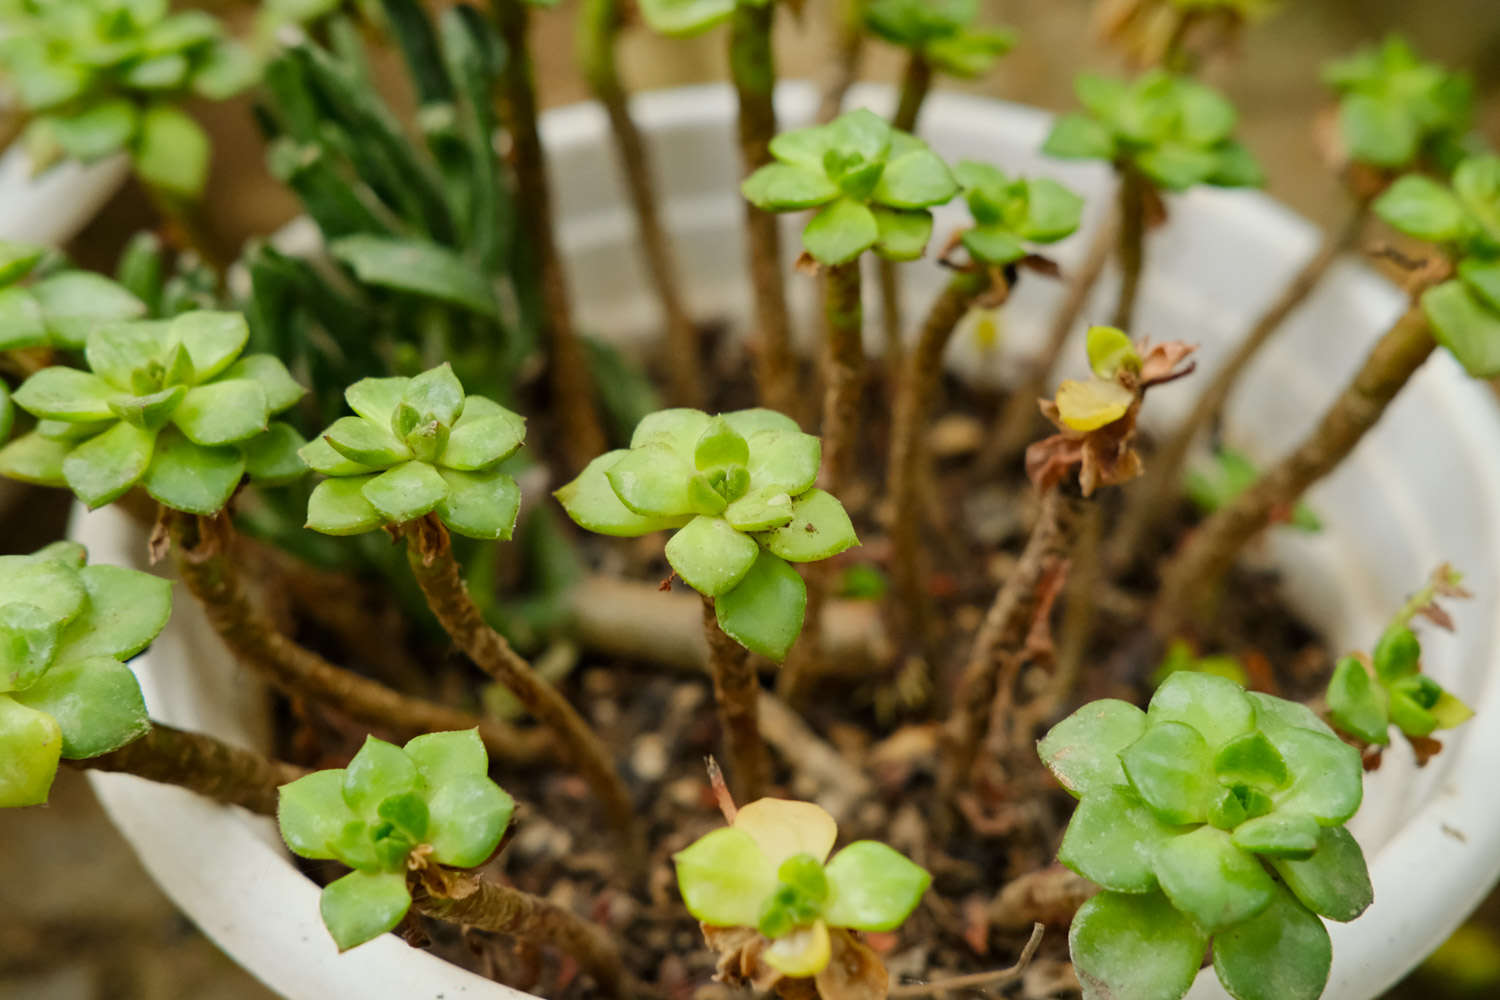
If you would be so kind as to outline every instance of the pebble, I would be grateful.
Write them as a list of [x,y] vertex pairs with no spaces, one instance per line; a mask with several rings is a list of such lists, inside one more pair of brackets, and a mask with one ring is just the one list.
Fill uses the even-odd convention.
[[630,765],[635,774],[644,781],[654,782],[665,776],[669,763],[669,757],[663,738],[657,733],[646,733],[636,739],[630,757]]

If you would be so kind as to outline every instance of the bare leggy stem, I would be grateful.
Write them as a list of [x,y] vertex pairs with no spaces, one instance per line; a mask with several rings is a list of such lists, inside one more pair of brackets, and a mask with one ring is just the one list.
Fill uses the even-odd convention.
[[839,497],[849,484],[857,440],[864,359],[863,346],[863,319],[860,265],[857,259],[827,268],[824,277],[824,315],[825,321],[824,392],[821,431],[823,442],[822,487]]
[[[886,348],[885,361],[887,372],[893,380],[903,363],[904,318],[897,263],[882,259],[877,262],[882,308],[882,322]],[[898,106],[892,119],[892,127],[908,132],[915,132],[919,113],[931,86],[933,75],[931,65],[919,50],[914,50],[908,62],[899,97]]]
[[644,843],[632,799],[601,740],[567,700],[535,671],[486,621],[469,594],[460,566],[453,556],[448,531],[435,517],[429,516],[402,526],[401,532],[406,541],[409,566],[431,610],[457,646],[484,672],[503,685],[531,715],[552,732],[561,751],[587,780],[609,818],[632,851]]
[[899,94],[898,105],[892,119],[892,127],[908,132],[915,132],[921,108],[930,90],[933,78],[932,66],[920,50],[913,50],[908,61]]
[[1118,217],[1112,215],[1095,236],[1084,259],[1068,280],[1064,300],[1053,317],[1043,349],[1023,380],[1008,398],[990,445],[977,461],[981,476],[987,476],[1019,455],[1032,439],[1033,428],[1038,421],[1037,399],[1043,396],[1069,336],[1078,320],[1114,249],[1119,227]]
[[1001,657],[1019,653],[1043,593],[1042,582],[1070,553],[1083,505],[1076,495],[1076,484],[1067,481],[1043,495],[1040,513],[1019,562],[998,592],[974,640],[968,660],[960,680],[955,702],[945,725],[947,741],[942,786],[950,792],[958,787],[971,769],[985,737],[989,717],[997,690]]
[[1342,226],[1326,238],[1316,255],[1298,272],[1262,314],[1196,401],[1194,408],[1146,469],[1145,479],[1131,491],[1131,503],[1111,546],[1110,563],[1118,567],[1133,557],[1142,540],[1165,511],[1180,482],[1191,447],[1200,434],[1218,421],[1231,395],[1249,365],[1287,319],[1312,294],[1335,261],[1359,239],[1369,215],[1369,200],[1359,200]]
[[431,732],[477,728],[492,757],[515,764],[535,763],[551,752],[551,737],[542,732],[530,733],[456,709],[404,694],[333,664],[282,634],[262,608],[250,597],[232,547],[236,536],[226,513],[204,518],[164,510],[176,566],[185,584],[202,606],[212,626],[240,662],[287,696],[309,699],[358,721],[390,732],[413,736]]
[[507,50],[502,79],[504,115],[512,139],[518,222],[525,243],[520,255],[542,297],[536,321],[547,352],[549,381],[555,410],[559,414],[562,457],[570,471],[576,473],[607,447],[596,401],[593,381],[584,346],[574,330],[566,278],[554,233],[551,198],[544,153],[539,134],[533,68],[528,46],[529,11],[525,0],[494,0],[493,9]]
[[[791,342],[791,329],[786,302],[777,217],[746,202],[747,254],[753,293],[753,352],[761,401],[766,407],[792,415],[800,410],[797,369]],[[770,162],[769,144],[777,129],[773,98],[775,72],[771,36],[776,4],[738,3],[731,21],[730,70],[738,101],[738,133],[743,169],[746,176]]]
[[748,802],[763,796],[768,782],[769,764],[760,731],[758,706],[761,689],[747,652],[719,628],[712,600],[704,596],[702,603],[703,627],[709,646],[710,665],[726,758],[735,795],[739,801]]
[[863,19],[866,0],[837,0],[835,15],[835,28],[837,39],[833,70],[821,97],[817,118],[819,123],[826,125],[840,114],[847,92],[857,78],[865,35]]
[[1143,268],[1147,202],[1149,181],[1135,168],[1127,164],[1119,167],[1120,182],[1118,190],[1120,219],[1118,253],[1122,282],[1111,325],[1127,332],[1131,331]]
[[[448,922],[506,935],[530,945],[554,948],[573,958],[596,980],[601,991],[612,997],[642,996],[647,993],[626,970],[617,946],[605,929],[551,902],[521,890],[488,881],[475,874],[443,871],[437,878],[429,880],[413,873],[408,880],[414,907],[419,913]],[[443,882],[446,892],[434,892],[429,882]]]
[[1243,546],[1268,525],[1276,512],[1290,509],[1311,485],[1333,471],[1384,413],[1387,407],[1437,346],[1420,305],[1413,305],[1379,340],[1349,384],[1328,409],[1315,429],[1299,446],[1195,530],[1165,569],[1151,623],[1159,637],[1171,637],[1183,624],[1203,619],[1210,613],[1221,582]]
[[678,269],[661,218],[648,154],[641,134],[629,111],[627,95],[616,60],[616,41],[623,24],[620,0],[589,0],[582,15],[579,38],[580,60],[591,88],[608,117],[635,215],[647,270],[663,314],[665,324],[667,368],[673,399],[680,406],[699,407],[703,399],[698,332],[684,304]]
[[279,787],[306,774],[302,768],[265,757],[256,752],[229,745],[209,736],[154,722],[146,735],[115,751],[87,759],[65,761],[71,768],[132,774],[159,783],[179,786],[221,803],[240,806],[258,814],[272,816],[276,814]]
[[929,597],[926,586],[927,568],[920,543],[923,505],[920,484],[925,471],[923,439],[939,380],[944,353],[954,330],[986,283],[979,274],[961,273],[955,276],[932,304],[907,363],[900,370],[893,418],[889,456],[887,494],[892,507],[889,527],[894,606],[902,626],[897,633],[907,637],[924,636],[929,616]]

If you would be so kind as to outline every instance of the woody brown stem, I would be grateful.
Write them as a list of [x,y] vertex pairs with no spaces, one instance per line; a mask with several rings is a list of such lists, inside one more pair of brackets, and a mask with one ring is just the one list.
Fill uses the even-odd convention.
[[[425,879],[414,873],[409,879],[413,907],[422,914],[448,922],[508,936],[530,945],[554,948],[575,959],[596,981],[601,991],[612,997],[638,996],[645,992],[625,968],[617,945],[605,929],[549,901],[523,891],[486,880],[476,875],[443,872],[441,879]],[[447,892],[435,893],[429,881],[445,882]]]
[[1043,594],[1043,579],[1068,557],[1083,508],[1074,483],[1066,482],[1044,494],[1040,512],[1018,564],[1001,586],[976,635],[945,727],[946,753],[942,785],[950,794],[971,770],[986,735],[987,724],[998,686],[999,660],[1003,655],[1018,655]]
[[211,625],[240,662],[287,696],[309,699],[367,725],[408,736],[477,727],[492,757],[515,764],[534,763],[550,753],[551,741],[543,732],[530,733],[453,708],[404,694],[333,664],[282,634],[261,607],[250,596],[233,549],[236,535],[225,512],[206,519],[169,510],[162,513],[171,541],[176,567],[185,584],[202,606]]
[[747,651],[719,628],[712,600],[704,596],[702,603],[703,628],[709,645],[711,671],[723,742],[736,799],[743,803],[763,797],[768,781],[769,764],[760,731],[758,706],[761,689]]
[[864,357],[860,267],[857,259],[828,267],[824,276],[824,316],[825,320],[824,391],[821,434],[823,440],[822,487],[837,497],[849,485],[857,442]]
[[[759,209],[747,202],[745,210],[748,261],[753,293],[753,349],[760,399],[766,407],[792,415],[800,408],[796,362],[792,349],[790,322],[786,302],[777,216]],[[743,169],[746,176],[770,162],[769,143],[778,130],[773,100],[775,73],[771,36],[776,4],[738,3],[731,20],[730,71],[738,102],[738,135]]]
[[1152,621],[1157,636],[1171,637],[1182,624],[1208,617],[1223,578],[1245,544],[1266,527],[1278,511],[1290,509],[1311,485],[1333,471],[1383,415],[1387,407],[1437,346],[1421,306],[1413,305],[1380,339],[1346,388],[1327,410],[1315,429],[1300,445],[1196,529],[1165,569]]
[[544,152],[539,135],[533,67],[528,45],[529,6],[522,0],[493,0],[494,11],[507,52],[502,75],[503,108],[512,143],[518,223],[526,245],[519,258],[542,297],[536,321],[548,355],[548,375],[554,409],[560,420],[560,445],[567,468],[575,474],[606,448],[606,438],[598,411],[593,380],[584,346],[574,329],[566,279],[554,232],[551,197]]
[[407,546],[408,563],[430,609],[454,642],[478,667],[512,693],[527,712],[553,733],[558,747],[584,777],[631,851],[643,844],[642,834],[628,789],[611,762],[607,749],[575,708],[497,633],[487,622],[469,594],[460,566],[453,556],[448,531],[431,515],[401,527]]
[[1127,164],[1119,167],[1120,181],[1118,190],[1120,226],[1119,231],[1118,256],[1121,273],[1121,289],[1110,324],[1129,333],[1132,327],[1143,269],[1147,202],[1149,181],[1135,168]]
[[1357,242],[1369,216],[1369,199],[1359,200],[1342,226],[1325,240],[1317,254],[1305,264],[1258,319],[1196,401],[1192,411],[1147,468],[1144,481],[1131,491],[1132,501],[1112,544],[1110,564],[1119,567],[1132,558],[1142,540],[1163,514],[1180,483],[1187,458],[1198,435],[1218,421],[1232,393],[1252,361],[1292,313],[1312,294],[1335,261]]
[[909,358],[900,371],[890,440],[887,491],[891,507],[889,532],[892,548],[890,565],[893,585],[893,607],[902,626],[897,632],[909,640],[925,635],[930,601],[926,586],[927,570],[920,542],[922,519],[923,438],[938,385],[944,353],[955,329],[986,284],[982,275],[962,273],[953,277],[931,306]]
[[679,406],[700,407],[705,393],[701,381],[698,331],[684,304],[678,270],[660,214],[651,167],[643,138],[629,110],[627,96],[616,58],[616,40],[623,23],[619,0],[589,0],[580,27],[580,57],[591,89],[607,115],[634,212],[647,271],[664,317],[667,368],[672,397]]
[[1038,418],[1037,400],[1046,393],[1048,383],[1072,332],[1114,249],[1119,229],[1118,219],[1112,215],[1096,234],[1084,259],[1068,280],[1064,300],[1053,317],[1043,349],[1025,377],[1009,396],[989,445],[976,464],[982,477],[986,477],[1018,456],[1031,441]]
[[207,735],[183,730],[155,722],[145,735],[117,750],[87,759],[65,761],[74,769],[126,773],[159,783],[179,786],[221,803],[240,806],[260,815],[275,816],[280,786],[292,782],[307,773],[300,767],[267,758],[256,752],[229,745]]

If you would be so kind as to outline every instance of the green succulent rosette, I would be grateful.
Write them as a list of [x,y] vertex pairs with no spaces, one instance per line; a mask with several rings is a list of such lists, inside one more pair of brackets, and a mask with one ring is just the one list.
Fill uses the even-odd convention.
[[408,522],[433,512],[453,533],[484,540],[510,539],[519,509],[520,491],[514,479],[499,466],[521,446],[525,435],[525,419],[485,397],[467,395],[447,363],[416,376],[363,379],[349,387],[344,395],[354,415],[340,418],[301,450],[301,456],[314,471],[329,477],[316,487],[309,500],[306,527],[329,535],[350,535]]
[[1350,160],[1387,170],[1409,168],[1426,159],[1447,170],[1460,160],[1469,144],[1474,115],[1473,82],[1467,75],[1450,71],[1436,63],[1420,59],[1404,38],[1393,35],[1378,44],[1367,46],[1347,57],[1329,62],[1322,71],[1323,82],[1339,95],[1338,120],[1340,138]]
[[0,72],[32,119],[24,139],[38,164],[48,164],[63,155],[87,163],[127,150],[139,176],[157,189],[190,198],[198,197],[206,180],[210,152],[208,135],[176,105],[191,97],[224,100],[253,83],[259,70],[247,50],[227,37],[220,21],[202,10],[170,11],[167,0],[2,0],[0,10]]
[[83,546],[61,541],[28,556],[0,556],[0,807],[28,806],[46,802],[60,759],[87,759],[115,750],[146,734],[150,726],[139,685],[124,661],[144,649],[164,627],[171,610],[170,583],[152,575],[107,565],[87,565]]
[[1421,644],[1415,632],[1402,620],[1389,626],[1376,645],[1368,667],[1358,656],[1340,658],[1326,692],[1330,718],[1338,729],[1375,747],[1389,745],[1392,724],[1408,738],[1428,737],[1438,731],[1455,728],[1475,715],[1468,705],[1420,670]]
[[713,598],[721,630],[748,649],[780,663],[801,631],[807,589],[791,563],[824,560],[859,543],[842,503],[815,485],[821,459],[821,442],[784,415],[761,408],[714,415],[691,409],[670,409],[647,416],[635,429],[629,448],[605,453],[555,494],[571,518],[583,528],[604,535],[632,537],[675,528],[664,553],[676,574],[701,594]]
[[1187,992],[1211,943],[1214,967],[1224,987],[1238,1000],[1314,1000],[1323,990],[1331,963],[1331,945],[1321,917],[1348,922],[1371,903],[1372,891],[1361,849],[1344,826],[1361,803],[1363,773],[1359,751],[1340,740],[1309,708],[1268,695],[1248,692],[1227,678],[1185,671],[1172,674],[1159,686],[1146,712],[1119,700],[1092,701],[1053,728],[1038,745],[1039,755],[1063,786],[1080,800],[1059,849],[1059,861],[1105,889],[1079,909],[1070,931],[1070,951],[1086,997],[1174,1000]]
[[127,289],[100,275],[70,268],[61,254],[46,247],[0,240],[0,351],[48,346],[74,350],[81,349],[90,330],[102,323],[145,317],[148,307]]
[[949,202],[961,188],[945,162],[920,139],[892,127],[885,119],[863,108],[846,113],[826,125],[796,130],[776,136],[768,148],[776,161],[760,168],[743,182],[742,193],[752,204],[766,211],[785,212],[818,209],[802,232],[803,246],[814,259],[827,266],[845,264],[871,249],[886,259],[900,261],[921,258],[931,237],[933,222],[930,208]]
[[320,900],[321,917],[341,952],[393,930],[412,904],[407,884],[408,862],[417,851],[426,863],[472,869],[486,862],[496,850],[514,812],[513,798],[488,777],[488,756],[476,729],[420,735],[400,747],[370,736],[345,768],[317,771],[281,787],[277,818],[283,839],[295,855],[314,860],[338,860],[354,870],[323,888]]
[[26,482],[67,487],[92,509],[110,503],[138,484],[164,506],[189,513],[211,515],[224,506],[245,475],[268,486],[293,481],[306,472],[296,452],[304,441],[292,426],[270,418],[293,405],[304,392],[278,360],[268,355],[240,356],[249,335],[245,320],[239,313],[196,311],[168,320],[135,321],[98,326],[87,337],[84,355],[89,371],[55,365],[30,376],[14,394],[14,403],[38,419],[36,429],[0,449],[0,474]]
[[1221,93],[1185,77],[1157,69],[1145,73],[1130,81],[1089,74],[1075,78],[1075,92],[1085,111],[1060,115],[1042,148],[1046,154],[1064,159],[1099,159],[1134,168],[1161,190],[1179,192],[1200,184],[1222,187],[1258,186],[1264,175],[1250,151],[1233,137],[1238,113]]
[[978,0],[873,0],[865,6],[864,21],[869,31],[885,41],[911,50],[940,71],[963,78],[975,78],[988,72],[999,58],[1014,48],[1017,40],[1014,31],[1007,28],[975,26],[974,22],[978,14]]
[[1084,199],[1060,183],[1046,178],[1012,178],[995,166],[971,161],[961,161],[954,170],[975,225],[962,233],[962,244],[976,260],[991,266],[1003,266],[1016,262],[1030,253],[1027,244],[1052,244],[1076,232],[1081,220]]
[[763,8],[772,4],[776,0],[638,0],[639,10],[647,25],[655,32],[672,37],[690,37],[704,32],[730,19],[738,6]]
[[1399,178],[1373,204],[1377,216],[1406,235],[1443,245],[1455,261],[1457,276],[1423,292],[1421,305],[1437,340],[1453,354],[1469,374],[1483,378],[1500,377],[1500,156],[1489,154],[1466,158],[1456,168],[1448,185],[1423,175],[1411,174]]

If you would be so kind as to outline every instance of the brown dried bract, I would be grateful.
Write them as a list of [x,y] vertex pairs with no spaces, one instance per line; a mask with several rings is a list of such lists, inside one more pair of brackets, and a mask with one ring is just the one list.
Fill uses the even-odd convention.
[[761,992],[773,990],[784,1000],[885,1000],[889,990],[888,972],[879,957],[852,932],[842,928],[830,928],[831,956],[827,967],[814,978],[787,978],[760,959],[769,941],[754,930],[743,926],[729,928],[700,924],[707,946],[718,955],[716,981],[733,986],[747,986]]

